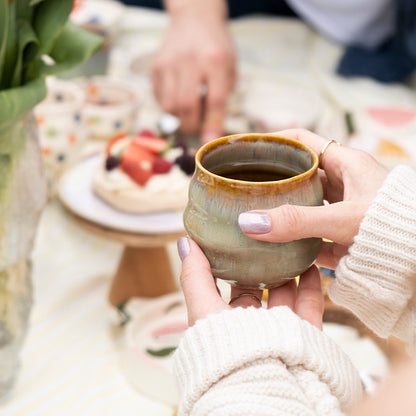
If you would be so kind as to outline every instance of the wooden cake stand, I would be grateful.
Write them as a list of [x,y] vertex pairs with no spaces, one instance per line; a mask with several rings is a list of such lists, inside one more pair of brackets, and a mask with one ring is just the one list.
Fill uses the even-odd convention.
[[[138,227],[135,216],[119,217],[120,213],[112,208],[95,195],[92,189],[92,178],[101,161],[100,155],[93,155],[75,164],[62,175],[59,182],[59,198],[63,206],[72,218],[85,229],[97,235],[124,244],[124,249],[117,270],[113,278],[109,294],[109,300],[112,305],[116,306],[134,297],[158,297],[178,290],[172,271],[170,262],[166,247],[168,243],[176,240],[186,234],[177,216],[170,217],[162,216],[156,219],[141,217]],[[173,222],[173,227],[164,227],[164,221]],[[125,224],[132,224],[131,229]]]
[[116,272],[113,278],[109,293],[109,301],[114,307],[134,297],[156,297],[177,291],[178,287],[173,274],[166,246],[170,242],[175,241],[180,237],[185,235],[185,231],[181,232],[158,234],[142,234],[117,231],[94,223],[74,214],[71,210],[67,210],[76,223],[98,236],[122,243],[124,247]]

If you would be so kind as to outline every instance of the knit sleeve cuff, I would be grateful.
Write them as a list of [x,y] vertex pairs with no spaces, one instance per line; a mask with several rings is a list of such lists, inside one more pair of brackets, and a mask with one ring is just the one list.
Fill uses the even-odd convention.
[[277,307],[270,309],[257,309],[252,307],[247,309],[239,308],[228,310],[199,321],[186,332],[175,354],[174,369],[182,399],[181,407],[188,413],[203,394],[221,379],[259,359],[274,359],[282,361],[287,367],[300,366],[317,374],[320,380],[327,384],[332,394],[339,400],[341,408],[347,409],[353,406],[361,397],[361,384],[357,371],[347,356],[328,336],[296,315],[288,307]]
[[416,322],[414,295],[416,284],[416,172],[409,167],[399,166],[392,170],[378,192],[360,225],[359,233],[355,238],[348,255],[342,258],[336,270],[336,279],[329,289],[329,295],[332,301],[348,308],[362,321],[380,337],[396,336],[407,342],[411,349],[415,342]]

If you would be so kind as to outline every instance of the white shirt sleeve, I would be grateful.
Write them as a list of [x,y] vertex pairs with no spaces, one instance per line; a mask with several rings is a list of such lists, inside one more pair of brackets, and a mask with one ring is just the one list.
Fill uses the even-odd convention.
[[368,48],[373,48],[378,46],[394,32],[395,20],[395,11],[394,0],[287,0],[290,6],[302,17],[321,33],[333,40],[344,45],[356,45]]

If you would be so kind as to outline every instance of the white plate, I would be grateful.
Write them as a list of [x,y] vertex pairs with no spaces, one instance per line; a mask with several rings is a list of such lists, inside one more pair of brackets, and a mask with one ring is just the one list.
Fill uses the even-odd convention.
[[177,406],[179,397],[172,367],[173,363],[173,353],[187,327],[187,316],[185,302],[181,293],[175,293],[148,301],[144,305],[137,298],[127,302],[125,313],[130,316],[130,320],[127,324],[125,337],[126,347],[121,357],[121,368],[126,377],[137,390],[154,399],[169,405]]
[[182,217],[183,213],[170,211],[163,212],[152,214],[129,214],[115,209],[94,194],[92,187],[92,177],[100,161],[100,156],[96,155],[82,161],[75,165],[63,174],[60,180],[59,187],[59,197],[66,207],[76,214],[85,219],[100,225],[120,231],[150,234],[158,234],[182,232],[184,229]]

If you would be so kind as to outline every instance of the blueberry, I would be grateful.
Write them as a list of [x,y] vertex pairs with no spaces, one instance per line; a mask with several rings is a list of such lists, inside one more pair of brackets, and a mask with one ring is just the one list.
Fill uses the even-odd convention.
[[109,156],[108,156],[105,163],[105,167],[107,171],[113,170],[115,168],[120,164],[120,158],[111,155]]
[[175,162],[181,169],[184,172],[188,175],[192,175],[195,169],[195,160],[194,156],[193,156],[188,153],[184,152],[183,154],[175,159]]

